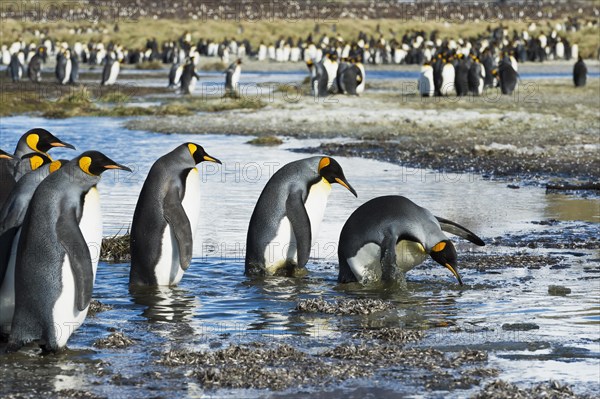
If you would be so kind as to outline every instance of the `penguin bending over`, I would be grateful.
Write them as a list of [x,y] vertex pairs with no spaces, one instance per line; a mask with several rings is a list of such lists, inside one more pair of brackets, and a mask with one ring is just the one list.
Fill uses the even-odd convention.
[[[98,259],[97,250],[101,245],[102,233],[99,194],[96,187],[103,172],[110,169],[132,170],[113,161],[100,152],[88,151],[69,162],[41,182],[32,197],[22,227],[17,252],[15,268],[15,309],[6,352],[15,352],[28,342],[38,340],[45,352],[55,352],[65,346],[70,336],[85,320],[92,293]],[[94,247],[94,257],[89,250]]]
[[340,93],[345,94],[354,95],[358,95],[358,88],[362,81],[363,80],[361,71],[359,67],[353,62],[349,63],[340,63],[340,67],[338,68],[337,79],[337,85]]
[[33,153],[25,156],[31,164],[32,171],[24,175],[16,184],[0,211],[0,334],[9,334],[14,310],[15,297],[14,281],[16,257],[21,228],[31,199],[39,184],[51,173],[57,170],[68,161],[64,160],[52,161],[43,154]]
[[583,87],[586,85],[587,73],[587,69],[586,65],[581,56],[579,56],[578,61],[575,63],[573,71],[573,79],[575,87]]
[[28,77],[32,82],[37,83],[41,81],[41,69],[43,62],[43,55],[42,55],[45,51],[44,47],[40,47],[37,51],[35,55],[33,56],[29,62],[27,71]]
[[239,81],[241,73],[241,68],[242,60],[237,58],[237,61],[231,64],[225,72],[226,76],[225,87],[225,96],[238,97],[239,95]]
[[309,258],[312,242],[319,230],[319,226],[323,218],[332,183],[337,183],[345,187],[356,196],[356,191],[348,184],[341,167],[333,158],[316,156],[288,163],[276,172],[267,183],[260,196],[253,212],[249,226],[246,245],[245,275],[255,276],[283,274],[291,276],[300,276],[306,274],[305,266]]
[[474,234],[458,224],[442,218],[436,217],[428,210],[419,206],[402,196],[382,196],[369,201],[361,206],[349,217],[341,232],[338,249],[339,265],[340,269],[338,279],[339,283],[358,282],[367,284],[379,281],[397,281],[405,273],[423,262],[428,255],[451,271],[462,286],[462,281],[457,269],[455,245],[444,235],[443,231],[460,236],[477,245],[483,246],[484,242]]
[[202,147],[193,143],[185,143],[158,159],[151,168],[142,188],[134,213],[131,230],[131,259],[130,286],[169,286],[178,284],[192,259],[193,239],[198,224],[200,193],[200,178],[196,165],[204,161],[222,163],[219,160],[208,155]]

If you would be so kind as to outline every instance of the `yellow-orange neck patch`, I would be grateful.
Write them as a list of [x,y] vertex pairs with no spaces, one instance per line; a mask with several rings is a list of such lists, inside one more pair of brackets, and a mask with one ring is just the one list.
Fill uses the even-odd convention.
[[61,161],[57,161],[59,160],[52,162],[49,167],[50,174],[56,171],[62,167],[62,165]]
[[31,167],[32,170],[36,170],[38,168],[43,165],[44,160],[39,156],[38,155],[34,155],[29,158]]

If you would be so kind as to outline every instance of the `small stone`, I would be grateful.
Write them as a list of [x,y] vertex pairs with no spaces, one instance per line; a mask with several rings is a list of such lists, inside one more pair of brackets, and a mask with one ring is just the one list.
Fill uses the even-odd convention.
[[571,293],[571,289],[570,288],[558,285],[551,285],[549,286],[548,287],[548,294],[554,296],[565,296]]
[[539,329],[538,325],[534,323],[506,323],[502,325],[502,329],[506,331],[527,331],[532,330]]

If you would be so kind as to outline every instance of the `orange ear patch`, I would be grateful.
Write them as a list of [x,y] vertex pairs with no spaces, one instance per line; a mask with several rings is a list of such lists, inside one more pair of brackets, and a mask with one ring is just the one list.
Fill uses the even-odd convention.
[[91,158],[86,156],[87,157],[82,157],[79,161],[79,167],[86,173],[93,176],[93,174],[89,171],[90,165],[91,167],[92,160]]
[[432,249],[432,251],[437,252],[443,251],[446,246],[446,243],[444,242],[439,242],[439,243],[435,245]]
[[192,156],[193,157],[197,149],[197,146],[195,144],[189,143],[188,146],[188,148]]
[[330,163],[330,159],[327,157],[325,157],[320,160],[318,169],[319,173],[323,168],[327,167]]
[[27,145],[33,150],[38,152],[37,145],[39,142],[39,135],[35,134],[29,134],[26,139],[26,141]]

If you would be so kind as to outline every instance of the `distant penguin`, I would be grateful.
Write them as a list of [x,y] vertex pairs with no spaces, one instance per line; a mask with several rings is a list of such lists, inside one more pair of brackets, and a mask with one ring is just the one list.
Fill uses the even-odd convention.
[[307,273],[305,266],[308,260],[313,242],[318,233],[325,211],[332,184],[337,183],[345,187],[356,196],[356,192],[347,181],[340,165],[333,158],[317,156],[288,163],[276,172],[267,183],[258,200],[250,220],[246,245],[245,274],[251,276],[278,275],[300,276]]
[[74,51],[71,55],[71,71],[69,77],[69,84],[77,84],[79,80],[79,57]]
[[8,66],[8,71],[11,78],[12,82],[19,82],[22,78],[24,74],[24,67],[20,59],[18,54],[13,54],[11,57],[10,62]]
[[196,165],[205,161],[219,163],[221,162],[207,154],[201,146],[193,143],[185,143],[158,159],[151,168],[142,188],[134,213],[131,230],[131,261],[130,286],[169,286],[178,284],[190,264],[192,258],[193,238],[197,228],[200,196],[200,176]]
[[440,91],[442,96],[448,96],[455,91],[455,68],[451,62],[447,62],[443,64],[441,76],[442,76],[442,83]]
[[184,66],[177,62],[175,62],[171,67],[169,74],[169,83],[168,88],[173,88],[178,87],[181,81],[181,77],[183,72]]
[[573,71],[573,79],[575,87],[583,87],[586,85],[587,75],[587,67],[582,57],[580,55],[576,63],[575,63]]
[[308,60],[306,63],[310,73],[311,94],[315,97],[323,97],[328,95],[328,75],[326,70],[321,62],[315,63],[311,60]]
[[16,184],[0,211],[0,334],[9,334],[14,308],[15,295],[14,284],[15,267],[17,250],[20,234],[20,228],[23,223],[30,200],[41,181],[51,173],[59,169],[66,161],[59,160],[51,161],[47,156],[37,153],[33,153],[25,156],[31,163],[32,171],[24,175]]
[[470,64],[462,57],[458,62],[455,68],[455,90],[457,96],[464,96],[468,95],[469,91],[469,87],[468,83],[469,73]]
[[430,64],[424,64],[421,69],[418,82],[418,86],[419,94],[424,97],[433,97],[435,93],[434,79],[433,68]]
[[469,69],[468,76],[468,84],[469,92],[475,95],[482,95],[485,84],[485,70],[479,60],[475,58]]
[[102,236],[102,226],[98,191],[96,187],[103,171],[118,169],[132,171],[127,167],[117,164],[100,152],[88,151],[69,162],[40,183],[31,200],[22,226],[15,266],[15,309],[7,352],[17,351],[26,343],[37,340],[45,352],[55,352],[65,346],[70,336],[85,320],[91,299]]
[[322,62],[323,66],[327,72],[327,91],[333,93],[337,92],[336,83],[337,69],[338,71],[337,55],[333,53],[327,53]]
[[103,86],[108,86],[113,85],[117,82],[118,76],[120,72],[120,63],[117,57],[116,53],[112,52],[105,57],[105,62],[102,75],[101,84]]
[[200,78],[196,71],[194,63],[192,59],[188,59],[185,64],[182,72],[181,79],[181,93],[186,95],[192,94],[195,88],[197,82]]
[[496,87],[496,78],[492,72],[496,69],[496,64],[492,56],[486,51],[482,60],[482,64],[484,68],[484,87]]
[[42,46],[31,59],[29,62],[27,72],[28,78],[33,82],[38,84],[41,80],[41,71],[43,60],[42,55],[39,53],[45,49]]
[[239,97],[239,81],[241,73],[241,68],[242,60],[238,59],[233,63],[231,64],[225,72],[226,76],[225,83],[225,96]]
[[349,218],[342,229],[339,241],[338,253],[340,269],[338,279],[339,283],[358,282],[366,284],[382,281],[395,281],[403,277],[405,273],[421,263],[429,256],[452,272],[462,286],[462,280],[457,270],[456,251],[453,244],[442,231],[460,236],[477,245],[484,245],[483,241],[470,231],[454,222],[434,216],[431,212],[400,196],[383,196],[371,200],[359,207]]
[[363,79],[361,71],[353,61],[352,63],[348,63],[345,67],[341,68],[341,72],[338,72],[337,77],[338,82],[337,85],[340,93],[345,94],[354,95],[358,95],[357,88],[361,84]]
[[500,62],[497,73],[502,94],[511,95],[515,89],[517,85],[518,79],[518,75],[506,57]]
[[442,71],[445,61],[441,56],[443,55],[439,54],[432,63],[433,71],[434,93],[435,96],[440,96],[443,94],[441,93],[443,82]]
[[57,61],[55,69],[55,74],[59,84],[66,85],[69,81],[71,76],[72,66],[72,62],[70,52],[71,51],[67,49],[63,50],[57,54]]

